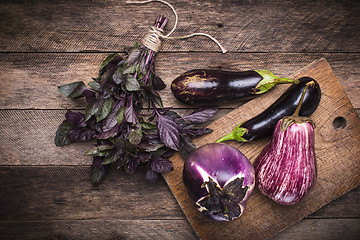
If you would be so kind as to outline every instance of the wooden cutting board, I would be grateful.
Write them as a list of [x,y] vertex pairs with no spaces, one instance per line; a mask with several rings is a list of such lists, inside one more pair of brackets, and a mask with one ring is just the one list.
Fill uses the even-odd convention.
[[[195,207],[190,199],[182,182],[183,160],[178,153],[171,158],[174,165],[174,171],[164,175],[166,181],[193,228],[200,239],[265,239],[283,230],[347,192],[360,185],[360,120],[357,115],[328,63],[325,59],[319,59],[290,76],[296,79],[308,75],[318,81],[322,91],[322,98],[319,106],[311,117],[316,125],[315,133],[316,151],[318,170],[318,177],[315,187],[304,199],[292,206],[285,206],[279,205],[264,196],[255,188],[244,213],[240,218],[230,222],[215,222],[202,215]],[[210,134],[196,140],[194,144],[198,147],[214,141],[232,130],[235,125],[260,113],[279,97],[290,85],[280,85],[270,92],[237,108],[228,114],[212,122],[210,126],[214,131]],[[236,147],[248,157],[252,163],[267,143],[269,139],[249,143],[226,142]]]

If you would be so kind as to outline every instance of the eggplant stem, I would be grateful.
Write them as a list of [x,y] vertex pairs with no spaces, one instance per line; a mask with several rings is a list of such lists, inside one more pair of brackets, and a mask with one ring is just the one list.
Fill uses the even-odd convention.
[[293,115],[294,116],[299,116],[299,112],[303,102],[304,97],[309,86],[316,84],[313,82],[315,81],[311,81],[309,82],[305,85],[305,86],[300,99],[295,111]]
[[231,132],[225,135],[216,141],[218,143],[225,141],[231,140],[235,140],[239,142],[247,142],[249,141],[242,137],[248,132],[248,129],[241,127],[242,122],[241,124],[237,125]]
[[313,81],[309,81],[305,86],[298,104],[295,111],[293,115],[282,118],[280,128],[281,131],[284,132],[293,124],[303,123],[308,122],[312,124],[314,127],[314,124],[310,118],[302,116],[299,116],[299,112],[302,105],[305,94],[309,86],[312,86],[316,83]]

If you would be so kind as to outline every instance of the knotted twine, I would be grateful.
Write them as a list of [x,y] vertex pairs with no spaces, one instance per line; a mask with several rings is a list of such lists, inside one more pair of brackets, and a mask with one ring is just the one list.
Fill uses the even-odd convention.
[[158,2],[162,3],[166,5],[171,9],[175,16],[175,22],[174,26],[170,32],[168,34],[164,35],[162,29],[152,26],[145,36],[144,37],[141,42],[144,46],[155,52],[158,52],[161,46],[163,38],[164,39],[184,39],[189,38],[195,36],[204,36],[209,38],[217,44],[223,53],[226,53],[227,51],[215,38],[208,34],[204,33],[193,33],[189,35],[183,36],[178,36],[174,37],[170,36],[175,30],[177,26],[178,22],[178,16],[173,6],[167,2],[162,0],[148,0],[144,1],[127,1],[127,3],[134,4],[144,4],[152,2]]

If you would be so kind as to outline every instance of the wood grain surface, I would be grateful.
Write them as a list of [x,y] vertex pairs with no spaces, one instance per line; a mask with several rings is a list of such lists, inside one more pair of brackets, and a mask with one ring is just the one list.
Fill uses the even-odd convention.
[[[359,157],[360,151],[358,147],[360,143],[360,120],[325,59],[320,59],[305,67],[292,75],[293,79],[308,76],[314,78],[320,85],[322,96],[319,106],[311,118],[315,123],[315,148],[317,163],[318,178],[314,188],[303,200],[292,206],[282,206],[261,195],[258,190],[253,193],[248,203],[246,211],[239,219],[225,223],[212,221],[201,214],[197,209],[187,193],[186,189],[182,182],[182,176],[184,159],[178,154],[174,155],[171,159],[174,165],[174,172],[164,174],[165,179],[195,231],[201,239],[254,239],[267,238],[295,223],[341,195],[360,185],[360,161]],[[215,131],[210,134],[196,140],[197,147],[213,142],[229,132],[239,123],[259,114],[276,100],[288,86],[282,85],[270,94],[266,94],[235,109],[228,114],[216,120],[208,126]],[[231,143],[253,162],[270,139],[266,139],[250,143]],[[338,130],[333,122],[338,117],[344,118],[347,124]]]
[[[60,0],[56,1],[36,0],[21,1],[1,0],[0,5],[0,150],[0,239],[199,239],[164,180],[150,186],[144,184],[144,170],[140,169],[132,175],[112,170],[103,184],[95,188],[89,181],[89,158],[82,155],[93,143],[76,144],[64,148],[54,147],[53,138],[57,127],[62,121],[67,109],[84,110],[83,100],[73,100],[62,97],[57,90],[58,85],[75,81],[89,82],[97,73],[99,65],[106,55],[113,52],[123,52],[124,48],[141,39],[160,13],[170,18],[166,31],[170,31],[174,23],[174,16],[169,8],[159,3],[140,5],[127,4],[125,0]],[[353,106],[359,113],[360,99],[358,92],[360,87],[360,27],[360,1],[310,0],[246,0],[242,1],[222,0],[217,1],[187,0],[175,1],[169,0],[179,14],[179,24],[173,36],[186,35],[195,32],[205,32],[215,37],[230,51],[222,55],[215,44],[205,37],[197,37],[185,40],[165,40],[156,59],[156,73],[169,85],[177,75],[194,68],[207,68],[239,71],[251,69],[266,69],[285,77],[317,59],[325,57]],[[276,235],[271,239],[356,239],[360,234],[359,226],[360,212],[360,188],[358,187],[323,207],[307,217]],[[168,87],[160,92],[165,105],[174,107],[180,114],[188,114],[192,109],[175,101]],[[220,118],[242,103],[238,102],[222,106],[214,120]],[[347,148],[341,147],[335,150],[341,154]],[[344,192],[334,192],[334,198]]]

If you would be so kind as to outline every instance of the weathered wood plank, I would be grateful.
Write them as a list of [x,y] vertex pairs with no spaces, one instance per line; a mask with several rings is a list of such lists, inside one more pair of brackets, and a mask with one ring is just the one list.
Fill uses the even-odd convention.
[[310,219],[305,219],[300,222],[269,239],[274,240],[286,240],[290,239],[292,240],[315,239],[338,240],[338,239],[355,240],[359,238],[360,234],[360,229],[359,227],[360,223],[360,219]]
[[309,219],[320,219],[324,218],[325,219],[332,218],[336,219],[345,218],[355,218],[360,219],[360,186],[354,189],[333,201],[307,217]]
[[[170,1],[178,12],[179,18],[178,27],[174,35],[187,35],[194,32],[203,32],[213,35],[230,51],[257,52],[359,52],[360,48],[358,40],[360,36],[359,25],[360,17],[357,13],[360,8],[359,1],[333,1],[329,0],[315,1],[306,0],[298,1],[286,0],[258,1],[198,1]],[[158,15],[163,14],[170,18],[168,29],[172,28],[174,21],[174,17],[169,8],[158,3],[151,3],[143,6],[128,4],[124,1],[109,0],[85,1],[47,1],[35,0],[31,1],[1,1],[0,10],[0,51],[52,52],[75,51],[118,51],[142,37]],[[206,38],[197,37],[192,39],[182,40],[168,40],[164,42],[162,51],[219,51],[216,45]]]
[[0,191],[1,195],[0,202],[0,222],[51,220],[92,219],[147,220],[184,220],[185,217],[162,177],[157,184],[149,185],[144,181],[145,168],[140,168],[132,175],[114,169],[110,171],[102,184],[96,187],[91,184],[89,176],[89,166],[82,166],[73,167],[69,166],[43,167],[22,167],[0,167]]
[[[135,221],[127,220],[78,220],[66,221],[61,220],[55,221],[10,222],[0,223],[0,237],[7,240],[18,239],[57,239],[86,239],[90,240],[95,239],[116,239],[120,240],[137,239],[164,239],[187,240],[198,239],[186,220],[139,220]],[[299,223],[271,238],[271,240],[289,240],[317,239],[336,240],[340,239],[347,240],[357,240],[360,233],[358,227],[360,223],[360,219],[341,219],[337,220],[331,219],[309,219]]]
[[[84,108],[84,99],[73,100],[63,97],[58,91],[57,86],[76,81],[90,82],[92,78],[97,76],[99,66],[107,54],[101,53],[66,54],[58,53],[36,53],[32,54],[26,53],[14,53],[10,54],[0,54],[0,105],[0,109],[51,109]],[[280,53],[229,53],[225,54],[217,53],[160,53],[156,60],[156,70],[158,74],[166,83],[168,87],[160,92],[165,106],[180,107],[188,107],[178,102],[172,94],[169,86],[174,78],[188,70],[199,68],[207,68],[239,71],[253,69],[268,69],[280,76],[287,76],[320,57],[326,57],[351,102],[355,108],[360,108],[360,96],[358,92],[360,88],[360,53],[349,53],[304,54]],[[236,103],[226,107],[233,107],[239,105]]]
[[0,238],[8,240],[26,239],[47,240],[76,240],[80,239],[95,240],[101,239],[110,240],[147,239],[163,239],[186,240],[197,240],[196,234],[192,230],[186,219],[178,220],[127,220],[115,219],[109,220],[105,218],[100,220],[75,220],[65,221],[61,220],[45,221],[0,222]]
[[[145,168],[140,168],[132,176],[115,170],[111,170],[102,184],[96,187],[89,182],[89,166],[1,166],[0,171],[0,191],[1,195],[0,222],[39,221],[68,220],[94,219],[121,220],[184,220],[185,216],[181,210],[163,179],[154,185],[147,185],[144,180]],[[330,203],[308,217],[313,219],[359,218],[360,214],[359,202],[360,196],[360,188],[356,188],[345,195]]]

